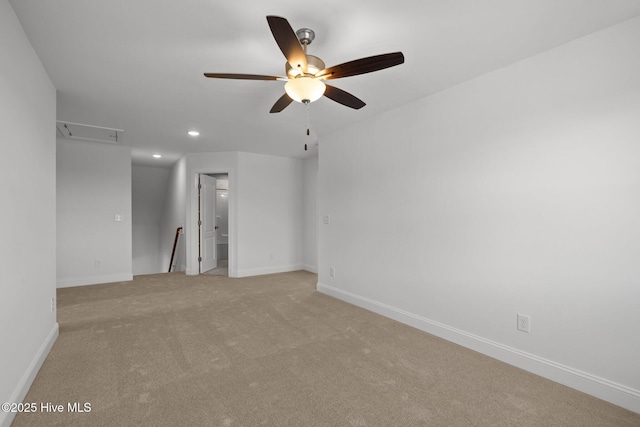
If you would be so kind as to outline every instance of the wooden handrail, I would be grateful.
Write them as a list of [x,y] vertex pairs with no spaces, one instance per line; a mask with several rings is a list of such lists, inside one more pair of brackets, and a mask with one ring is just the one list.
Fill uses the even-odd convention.
[[183,227],[177,227],[174,241],[171,258],[168,272],[171,272],[171,268],[173,264],[174,257],[177,245],[180,232],[181,231]]

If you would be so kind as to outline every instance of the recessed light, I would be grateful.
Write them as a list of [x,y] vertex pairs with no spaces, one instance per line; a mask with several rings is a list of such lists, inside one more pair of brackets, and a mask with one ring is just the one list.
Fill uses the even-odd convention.
[[159,154],[153,154],[153,157],[156,158],[160,158],[163,156]]
[[200,133],[198,131],[192,130],[187,132],[189,133],[188,134],[193,137],[199,136]]

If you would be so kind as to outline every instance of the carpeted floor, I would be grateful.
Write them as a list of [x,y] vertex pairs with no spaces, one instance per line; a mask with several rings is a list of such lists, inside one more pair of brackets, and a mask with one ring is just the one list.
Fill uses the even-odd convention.
[[[58,318],[61,333],[24,401],[65,405],[63,413],[19,413],[12,426],[346,426],[640,426],[640,414],[636,414],[330,297],[315,292],[316,275],[304,271],[239,279],[211,275],[189,276],[179,273],[138,276],[131,282],[58,289]],[[90,403],[90,412],[69,413],[67,403]]]

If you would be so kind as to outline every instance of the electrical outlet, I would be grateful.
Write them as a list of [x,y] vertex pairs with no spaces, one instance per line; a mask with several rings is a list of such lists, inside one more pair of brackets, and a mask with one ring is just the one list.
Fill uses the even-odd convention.
[[330,267],[330,277],[335,277],[335,267]]
[[523,332],[528,333],[530,332],[531,323],[531,319],[529,315],[518,313],[517,316],[517,328],[518,330]]
[[331,219],[329,214],[323,216],[323,223],[326,224],[330,224]]
[[101,260],[97,259],[95,260],[94,261],[94,266],[97,268],[101,267]]
[[51,307],[51,312],[54,312],[55,310],[55,300],[52,296],[51,301],[51,302],[50,309]]

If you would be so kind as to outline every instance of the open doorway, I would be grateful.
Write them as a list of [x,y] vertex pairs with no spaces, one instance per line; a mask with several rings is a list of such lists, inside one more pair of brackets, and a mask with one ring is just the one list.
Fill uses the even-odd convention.
[[199,272],[202,274],[228,276],[229,246],[229,176],[225,173],[201,174],[199,189],[199,261],[200,267]]

